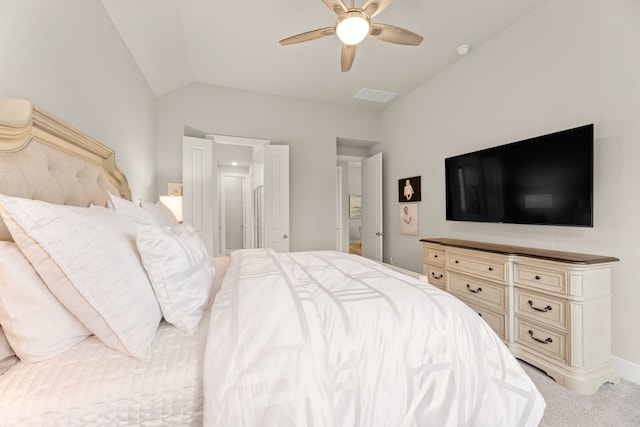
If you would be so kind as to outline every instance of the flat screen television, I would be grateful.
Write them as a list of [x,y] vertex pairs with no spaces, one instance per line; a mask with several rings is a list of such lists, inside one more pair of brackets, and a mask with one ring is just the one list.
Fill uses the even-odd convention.
[[594,125],[590,124],[579,127],[445,159],[446,183],[446,220],[467,221],[589,227],[593,227],[593,169]]

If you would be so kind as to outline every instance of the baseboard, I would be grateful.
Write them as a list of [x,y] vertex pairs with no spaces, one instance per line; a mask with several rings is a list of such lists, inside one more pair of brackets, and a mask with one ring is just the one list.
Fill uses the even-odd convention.
[[621,378],[640,385],[640,365],[636,364],[620,358],[612,356],[612,360],[617,369],[619,373]]

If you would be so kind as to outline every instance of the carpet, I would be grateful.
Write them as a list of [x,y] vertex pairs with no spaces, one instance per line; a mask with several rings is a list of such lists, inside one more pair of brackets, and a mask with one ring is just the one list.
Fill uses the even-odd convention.
[[616,385],[609,383],[604,383],[596,394],[588,396],[579,395],[559,385],[542,371],[526,363],[521,361],[523,367],[545,399],[547,405],[540,427],[552,427],[581,426],[595,427],[606,426],[625,427],[640,426],[640,385],[622,379],[620,383]]

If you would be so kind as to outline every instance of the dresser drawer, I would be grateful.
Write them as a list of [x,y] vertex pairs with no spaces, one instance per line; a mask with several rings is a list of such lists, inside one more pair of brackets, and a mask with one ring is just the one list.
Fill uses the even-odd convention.
[[514,283],[520,285],[527,286],[539,290],[545,290],[566,295],[567,291],[567,275],[566,271],[556,270],[526,264],[514,263]]
[[525,319],[515,316],[515,341],[520,344],[530,349],[531,351],[546,355],[563,362],[568,362],[567,345],[567,335],[542,326],[538,326],[533,323],[530,323]]
[[566,318],[567,310],[567,301],[560,299],[517,288],[515,290],[515,313],[541,323],[566,330],[568,327]]
[[477,276],[498,281],[503,283],[507,283],[507,275],[508,269],[507,262],[496,259],[475,257],[476,256],[455,252],[449,252],[446,261],[448,268],[471,274]]
[[436,267],[429,265],[425,265],[424,273],[427,275],[429,283],[440,288],[444,290],[446,287],[446,281],[445,272],[444,268]]
[[424,263],[442,265],[444,266],[445,262],[445,251],[442,249],[437,249],[426,247],[423,249],[424,255]]
[[507,322],[507,314],[499,314],[491,310],[479,306],[469,302],[467,300],[463,300],[466,304],[476,312],[491,328],[502,340],[507,340],[506,328]]
[[449,273],[449,291],[456,295],[460,296],[466,301],[473,303],[479,303],[488,305],[502,311],[506,310],[506,287],[496,284],[490,284],[486,282],[475,280]]

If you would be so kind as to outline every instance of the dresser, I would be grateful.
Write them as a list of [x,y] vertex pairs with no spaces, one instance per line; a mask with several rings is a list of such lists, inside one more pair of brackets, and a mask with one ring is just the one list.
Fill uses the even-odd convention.
[[611,266],[619,259],[612,257],[555,251],[444,238],[421,238],[423,249],[423,270],[430,283],[456,296],[481,316],[511,350],[514,356],[543,370],[560,384],[580,394],[594,394],[604,382],[619,383],[619,376],[611,360],[611,310],[610,306],[611,288]]

